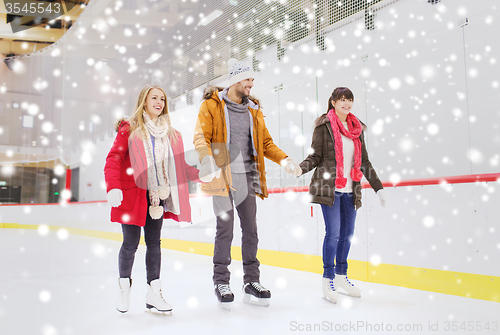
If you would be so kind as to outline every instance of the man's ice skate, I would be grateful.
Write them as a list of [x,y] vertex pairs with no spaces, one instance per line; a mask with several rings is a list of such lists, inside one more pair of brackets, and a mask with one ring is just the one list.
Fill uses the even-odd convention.
[[352,283],[350,281],[347,277],[347,275],[339,275],[337,274],[335,278],[335,286],[337,289],[340,288],[344,290],[347,294],[353,297],[361,297],[361,290]]
[[126,313],[129,309],[130,301],[130,291],[132,283],[132,282],[131,278],[119,278],[119,290],[120,288],[117,304],[117,310],[122,313]]
[[244,295],[243,302],[247,304],[255,305],[264,307],[268,307],[270,303],[271,292],[263,286],[258,282],[252,282],[244,284],[243,289]]
[[324,278],[323,276],[322,281],[322,289],[324,297],[324,299],[330,302],[335,303],[336,303],[339,297],[339,293],[336,291],[335,284],[335,279],[331,278]]
[[232,302],[234,301],[234,295],[231,290],[229,284],[218,284],[214,286],[216,297],[217,295],[219,306],[224,309],[229,310],[230,310]]
[[161,286],[161,281],[158,279],[152,281],[148,286],[148,292],[146,298],[146,307],[149,312],[157,314],[166,315],[172,315],[172,306],[167,303],[164,299],[162,295]]

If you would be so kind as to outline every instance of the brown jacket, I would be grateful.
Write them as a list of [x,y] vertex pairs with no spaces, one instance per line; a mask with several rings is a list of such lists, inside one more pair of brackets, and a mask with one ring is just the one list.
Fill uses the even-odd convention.
[[[219,93],[224,88],[216,87],[209,87],[205,90],[204,97],[205,101],[201,104],[193,141],[200,161],[207,155],[212,155],[217,165],[221,170],[221,178],[213,178],[212,182],[202,184],[201,188],[204,193],[223,196],[228,196],[228,188],[231,184],[230,159],[228,148],[229,139],[226,124],[228,117],[225,113],[225,102],[220,97]],[[268,197],[264,159],[265,157],[278,164],[284,159],[288,157],[282,150],[275,145],[265,125],[263,113],[256,99],[250,98],[249,111],[253,119],[252,128],[252,139],[254,154],[253,158],[257,164],[261,191],[256,193],[259,197],[264,198]]]
[[[336,165],[334,139],[331,125],[326,113],[315,120],[311,147],[313,152],[299,164],[304,174],[316,168],[311,179],[309,192],[312,197],[312,202],[325,205],[332,206],[334,201],[335,187]],[[362,147],[362,154],[361,171],[375,192],[383,188],[382,184],[375,171],[368,157],[364,140],[364,130],[360,136]],[[353,185],[354,203],[357,210],[361,207],[361,183],[353,181]],[[367,128],[362,122],[363,130]],[[331,178],[324,178],[329,174]]]

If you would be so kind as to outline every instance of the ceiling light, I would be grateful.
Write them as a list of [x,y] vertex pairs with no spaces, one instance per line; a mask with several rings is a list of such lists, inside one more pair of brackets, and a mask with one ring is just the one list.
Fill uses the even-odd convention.
[[153,53],[145,62],[145,63],[150,64],[154,62],[159,59],[162,55],[163,54],[157,53]]
[[23,127],[29,128],[33,128],[33,116],[25,115],[23,117]]
[[208,15],[200,20],[198,24],[199,25],[205,26],[212,22],[212,21],[216,19],[221,15],[223,14],[223,12],[219,10],[215,10]]

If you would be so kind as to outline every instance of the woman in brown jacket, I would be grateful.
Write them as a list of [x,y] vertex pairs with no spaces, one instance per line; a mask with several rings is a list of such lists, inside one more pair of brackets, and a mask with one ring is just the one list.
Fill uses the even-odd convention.
[[380,199],[381,205],[385,207],[385,197],[382,184],[369,160],[364,141],[364,131],[367,127],[356,118],[351,112],[354,99],[353,93],[347,87],[338,87],[333,92],[328,101],[328,108],[327,112],[315,120],[314,130],[311,147],[313,151],[300,165],[303,174],[315,169],[310,183],[309,192],[312,197],[312,202],[320,204],[322,209],[326,232],[323,247],[323,264],[324,269],[322,285],[324,297],[334,303],[340,298],[336,288],[340,287],[352,296],[360,297],[360,289],[352,284],[347,277],[347,259],[354,230],[357,209],[361,206],[361,179],[364,175]]

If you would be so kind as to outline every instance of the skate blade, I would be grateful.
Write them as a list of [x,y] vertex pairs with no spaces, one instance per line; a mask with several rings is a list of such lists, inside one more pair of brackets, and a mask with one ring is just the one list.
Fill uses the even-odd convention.
[[361,294],[357,295],[353,295],[346,292],[341,292],[337,290],[337,292],[341,295],[347,296],[355,298],[361,298]]
[[172,316],[172,310],[168,311],[160,311],[155,308],[151,308],[153,309],[146,309],[146,312],[154,315],[167,316]]
[[250,294],[245,293],[243,298],[243,302],[246,304],[262,307],[269,307],[270,303],[270,298],[256,298],[254,297]]
[[329,298],[323,296],[322,300],[323,299],[332,304],[337,304],[337,301],[334,301]]
[[222,302],[218,301],[218,303],[219,307],[225,310],[230,311],[231,309],[232,302]]
[[146,305],[146,312],[156,315],[162,315],[171,316],[172,314],[172,309],[164,310],[159,310],[155,307],[151,305]]

